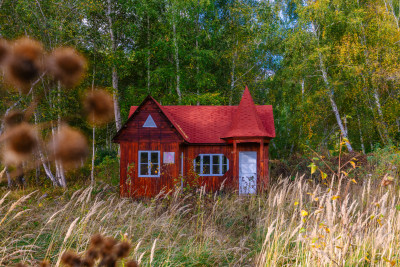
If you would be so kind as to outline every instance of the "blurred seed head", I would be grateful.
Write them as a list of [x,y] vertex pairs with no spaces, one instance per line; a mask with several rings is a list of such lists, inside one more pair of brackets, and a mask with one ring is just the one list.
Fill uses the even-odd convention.
[[81,265],[83,267],[90,267],[94,266],[95,262],[95,259],[90,258],[86,257],[82,260]]
[[105,240],[104,241],[102,246],[101,251],[100,251],[103,256],[103,257],[107,255],[112,254],[114,252],[113,250],[116,243],[115,239],[111,237],[107,237],[103,239]]
[[7,41],[3,39],[0,39],[0,66],[5,62],[10,53],[10,47]]
[[49,56],[47,64],[49,72],[55,79],[61,82],[64,87],[70,88],[78,85],[83,78],[85,73],[86,67],[86,61],[84,57],[79,53],[75,49],[66,47],[62,47],[54,50]]
[[111,121],[114,117],[114,104],[112,95],[108,92],[104,90],[96,90],[92,91],[88,91],[84,100],[84,105],[85,109],[88,114],[88,120],[91,124],[96,126],[103,125]]
[[129,242],[124,241],[119,243],[115,246],[114,250],[116,257],[120,259],[120,258],[124,258],[128,256],[131,246]]
[[62,126],[58,132],[53,136],[53,140],[51,140],[49,145],[50,153],[53,155],[54,159],[59,160],[63,165],[63,167],[67,169],[76,167],[85,159],[89,152],[87,141],[84,135],[79,131],[72,128],[68,126]]
[[66,265],[72,267],[80,267],[82,262],[82,261],[79,256],[75,253],[71,251],[66,251],[62,256],[61,258],[61,262]]
[[11,111],[6,115],[4,117],[4,125],[7,127],[13,127],[20,124],[24,121],[24,114],[23,112],[18,110],[13,110],[15,111]]
[[96,234],[92,236],[90,242],[91,247],[97,249],[101,248],[102,244],[103,244],[104,240],[101,234]]
[[39,267],[50,267],[51,266],[49,261],[48,260],[44,260],[39,263]]
[[132,260],[130,261],[129,261],[124,265],[127,267],[139,267],[139,265],[136,261]]
[[107,254],[106,256],[105,254],[102,260],[99,265],[100,266],[111,267],[115,267],[117,262],[117,259],[115,255],[113,254]]
[[38,145],[38,135],[36,129],[32,126],[24,122],[11,128],[4,133],[5,137],[5,141],[3,157],[4,163],[7,165],[17,165],[26,160],[31,156],[35,149]]
[[98,259],[99,257],[99,251],[95,248],[91,247],[93,248],[89,248],[86,252],[86,259],[90,259],[94,261]]
[[5,70],[6,78],[7,82],[15,87],[20,88],[22,92],[27,93],[29,90],[31,85],[39,76],[42,71],[43,67],[43,58],[44,52],[42,44],[34,40],[25,37],[15,41],[12,46],[11,53],[5,63]]

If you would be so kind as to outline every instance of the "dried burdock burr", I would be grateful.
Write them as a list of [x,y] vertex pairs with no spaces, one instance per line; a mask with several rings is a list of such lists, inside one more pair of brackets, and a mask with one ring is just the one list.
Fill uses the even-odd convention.
[[84,106],[86,111],[88,115],[88,121],[93,125],[98,126],[103,125],[111,121],[114,117],[114,104],[112,95],[108,92],[104,90],[93,90],[87,92],[84,101]]
[[38,78],[41,73],[43,69],[43,59],[44,51],[41,43],[31,39],[25,37],[15,41],[12,45],[11,50],[11,54],[4,63],[5,65],[5,73],[6,81],[15,87],[19,89],[24,93],[28,92],[33,82]]
[[96,234],[92,236],[90,240],[90,244],[91,248],[98,249],[100,249],[103,244],[104,240],[104,239],[101,234]]
[[67,169],[77,167],[87,156],[89,151],[86,138],[81,132],[72,128],[68,126],[64,125],[59,129],[50,142],[49,147],[50,152],[54,159],[59,161],[62,163],[63,167]]
[[131,246],[129,242],[125,241],[118,243],[114,248],[114,252],[117,258],[119,259],[127,257],[129,254],[129,253]]
[[85,73],[86,67],[86,61],[84,57],[79,53],[75,49],[67,47],[63,47],[55,49],[48,58],[47,62],[47,66],[49,74],[53,76],[55,80],[61,81],[61,84],[67,88],[70,88],[78,85],[83,78]]
[[117,257],[113,254],[106,254],[108,255],[104,255],[104,256],[100,263],[99,262],[99,266],[110,267],[115,267],[117,262]]
[[27,265],[22,263],[19,263],[14,266],[16,267],[29,267]]
[[139,267],[139,265],[136,261],[132,260],[131,260],[127,262],[126,262],[125,266],[128,267]]
[[0,67],[5,62],[7,58],[10,54],[10,47],[7,41],[3,39],[0,39]]
[[81,258],[75,253],[71,251],[66,251],[61,257],[61,262],[66,265],[72,267],[80,267],[82,262]]
[[38,135],[36,129],[32,126],[24,122],[20,124],[7,130],[2,137],[5,143],[4,146],[3,160],[6,165],[17,165],[22,162],[26,160],[31,156],[35,149],[38,145]]
[[44,260],[40,262],[39,265],[41,267],[50,267],[51,265],[49,261],[48,260]]
[[82,260],[81,265],[83,267],[90,267],[94,266],[95,262],[95,259],[90,258],[86,257]]
[[24,121],[24,114],[23,112],[18,110],[10,111],[10,112],[4,116],[4,125],[7,127],[13,127],[20,124]]
[[106,237],[105,239],[104,237],[104,241],[100,251],[101,255],[105,256],[106,255],[111,254],[115,251],[113,251],[114,247],[116,244],[117,243],[114,238],[110,237]]

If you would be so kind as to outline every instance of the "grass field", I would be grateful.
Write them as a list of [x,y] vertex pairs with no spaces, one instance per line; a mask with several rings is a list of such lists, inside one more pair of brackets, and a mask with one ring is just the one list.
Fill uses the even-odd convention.
[[400,210],[399,191],[394,184],[384,187],[369,180],[356,184],[352,182],[335,180],[326,185],[317,184],[303,177],[298,177],[293,181],[281,179],[263,195],[243,197],[232,193],[220,194],[207,194],[201,189],[191,195],[178,192],[151,200],[139,201],[120,199],[115,188],[104,184],[94,188],[89,187],[76,191],[55,191],[43,196],[44,191],[22,191],[2,192],[0,204],[0,266],[9,266],[21,261],[35,267],[40,259],[49,259],[53,265],[59,265],[62,252],[71,249],[81,253],[87,248],[90,236],[98,232],[120,240],[127,239],[132,243],[130,258],[136,259],[142,266],[348,266],[392,266],[400,264]]

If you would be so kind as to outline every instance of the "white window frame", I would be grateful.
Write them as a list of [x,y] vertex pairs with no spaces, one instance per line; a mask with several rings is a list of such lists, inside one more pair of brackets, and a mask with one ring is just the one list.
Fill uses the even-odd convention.
[[[138,177],[160,177],[161,169],[160,155],[160,151],[158,150],[139,150],[138,155]],[[158,153],[158,167],[159,165],[158,174],[156,175],[151,175],[151,153],[156,153],[154,152]],[[148,153],[148,160],[147,165],[149,175],[141,175],[141,165],[145,163],[141,163],[141,153]]]
[[[223,154],[200,154],[193,160],[193,165],[195,173],[196,171],[196,158],[200,156],[200,173],[197,174],[200,176],[222,176],[226,174],[224,173],[222,173],[223,165],[223,157],[226,157],[227,161],[227,171],[229,171],[229,159]],[[203,174],[203,157],[206,156],[210,156],[210,174]],[[220,157],[219,162],[219,174],[213,174],[213,165],[216,165],[212,163],[213,157],[214,156],[218,156]]]

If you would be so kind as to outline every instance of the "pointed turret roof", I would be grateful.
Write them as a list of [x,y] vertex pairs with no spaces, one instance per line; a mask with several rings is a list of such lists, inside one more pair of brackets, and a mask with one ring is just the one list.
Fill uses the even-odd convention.
[[257,112],[257,110],[247,86],[246,86],[240,103],[233,117],[232,122],[230,128],[223,138],[252,137],[268,137],[269,135],[265,129],[261,120]]

